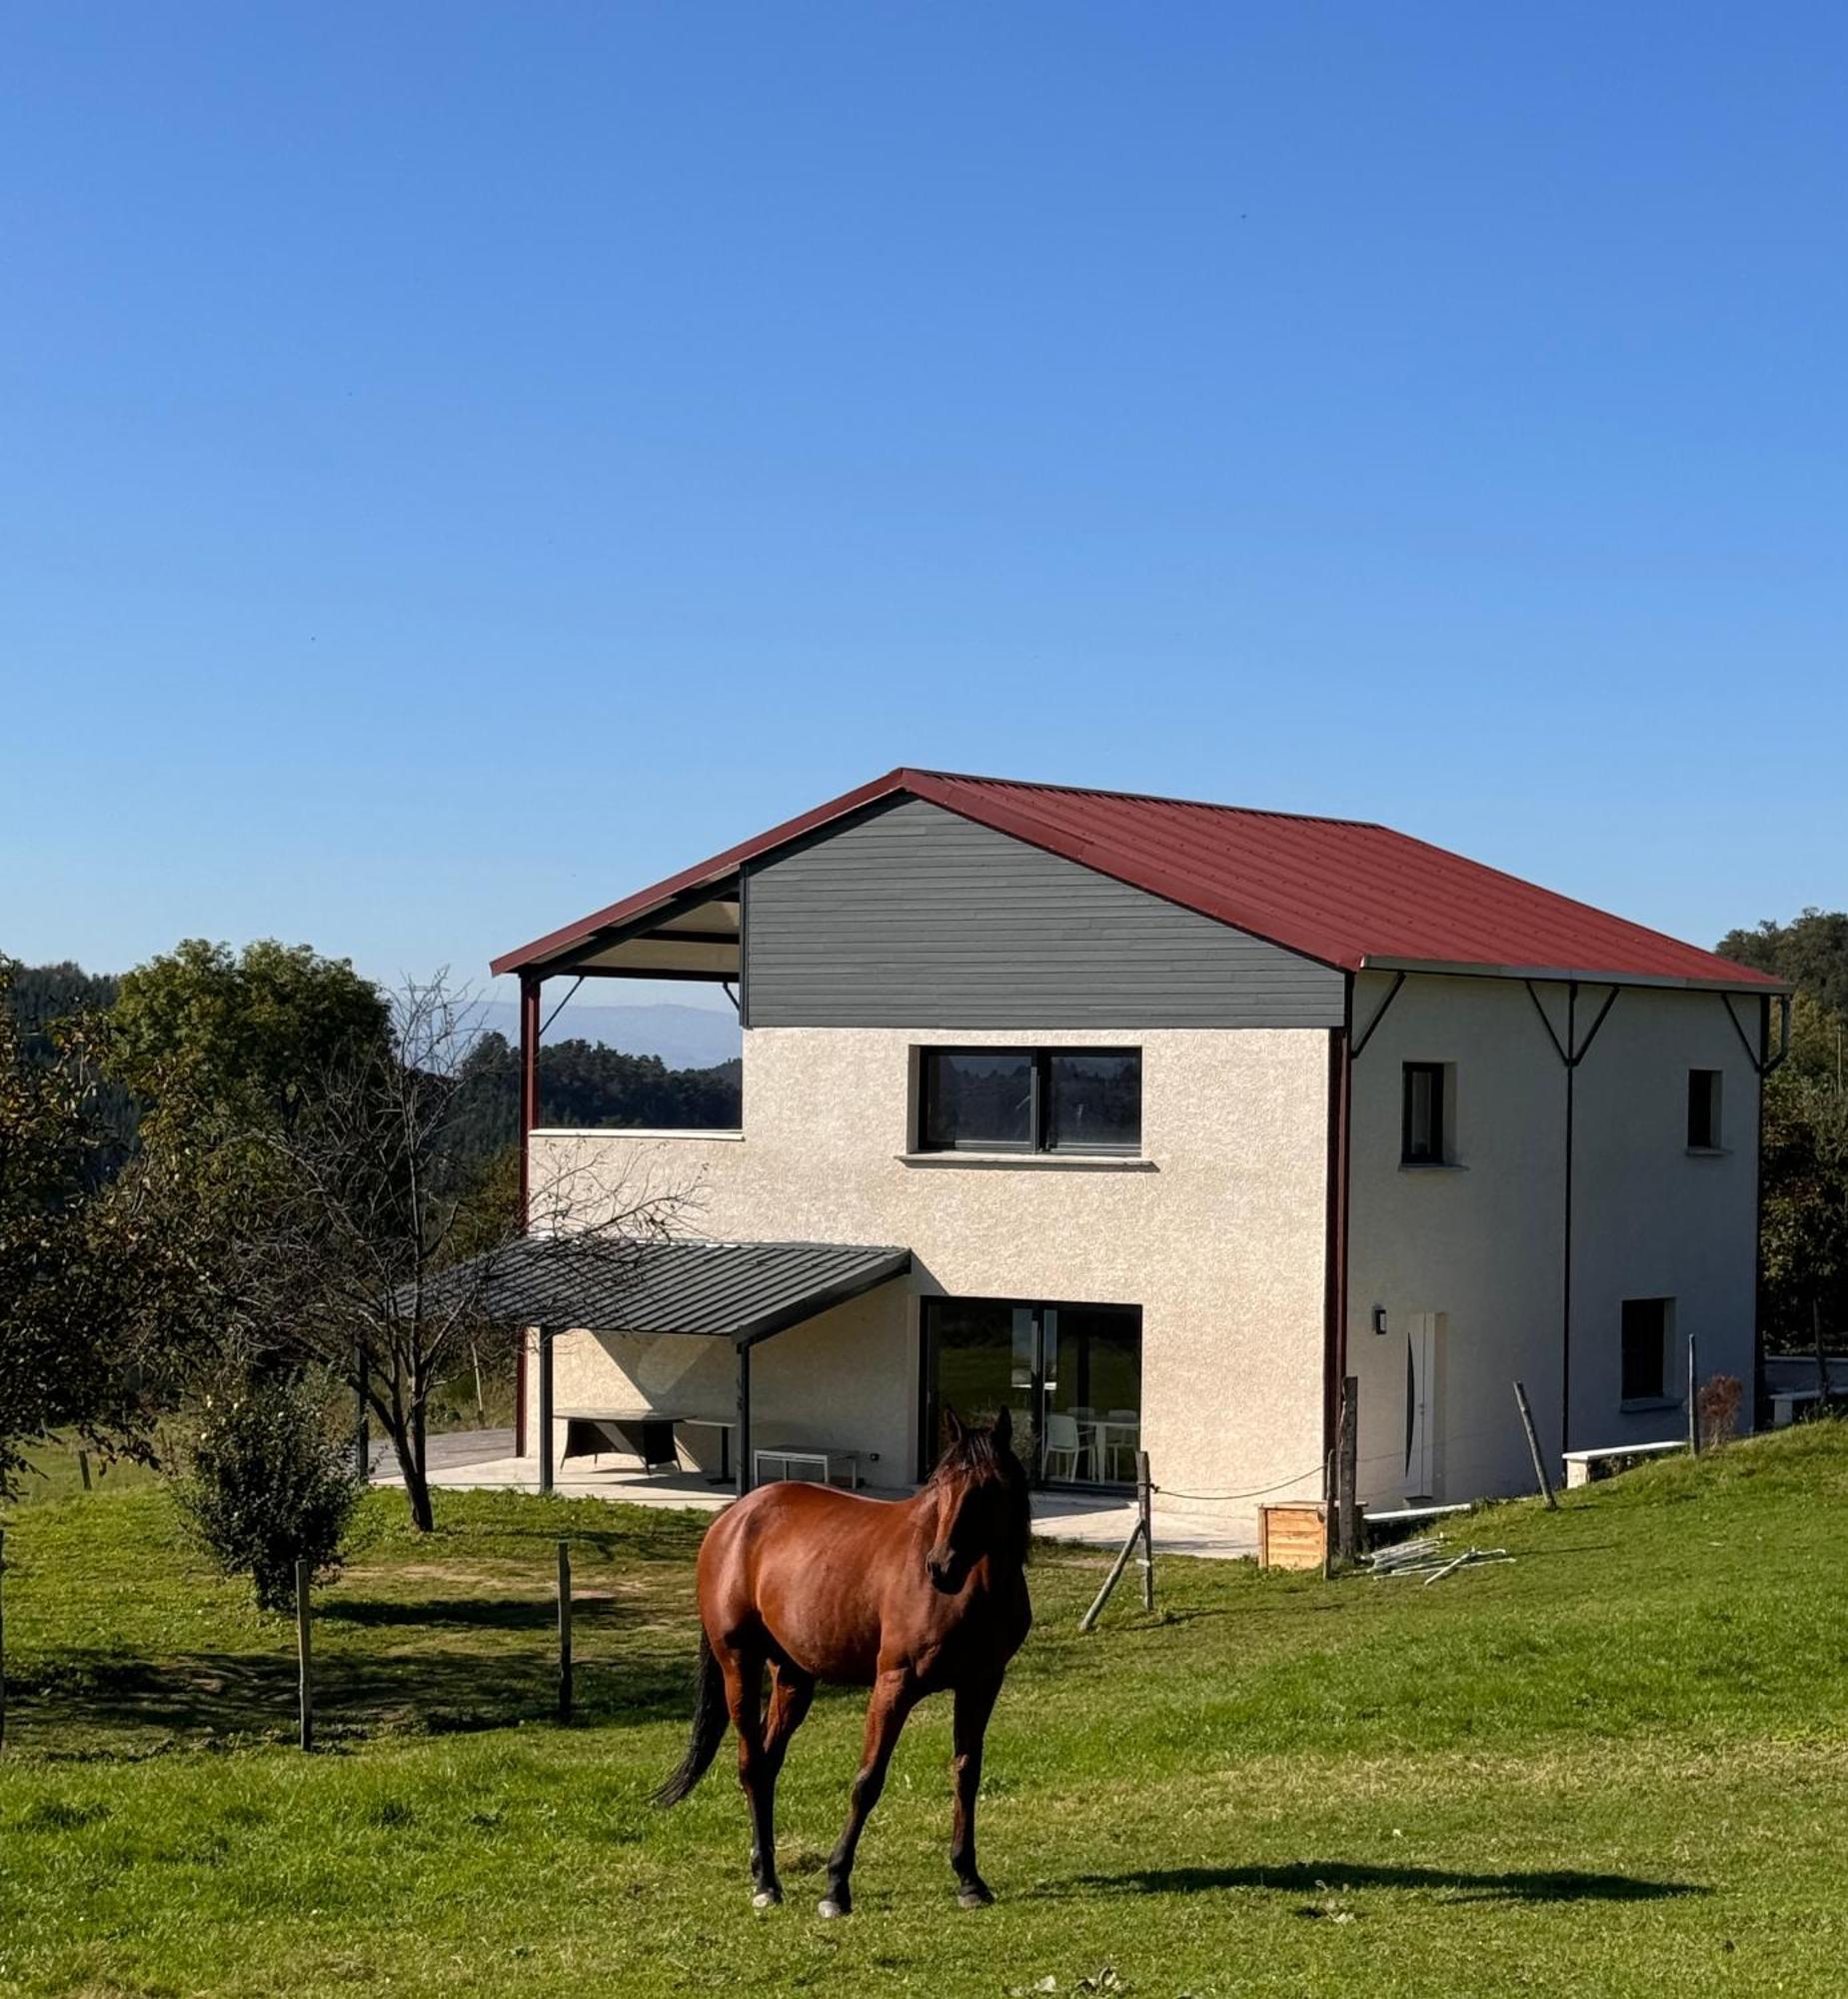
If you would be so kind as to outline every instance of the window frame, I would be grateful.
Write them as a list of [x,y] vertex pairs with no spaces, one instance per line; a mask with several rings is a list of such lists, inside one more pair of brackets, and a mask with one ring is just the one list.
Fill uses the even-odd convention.
[[[934,1044],[918,1047],[914,1151],[943,1155],[963,1152],[1038,1157],[1080,1156],[1133,1158],[1142,1156],[1142,1046],[1136,1045]],[[930,1064],[940,1057],[1016,1057],[1026,1061],[1029,1073],[1028,1136],[1024,1141],[1005,1139],[932,1139],[926,1131],[931,1091]],[[1056,1058],[1074,1056],[1132,1058],[1135,1064],[1136,1136],[1132,1142],[1052,1142],[1050,1134],[1051,1107],[1050,1064]]]
[[[1400,1166],[1419,1168],[1442,1166],[1450,1163],[1449,1105],[1449,1064],[1441,1061],[1407,1060],[1402,1063]],[[1412,1081],[1415,1074],[1428,1075],[1431,1085],[1431,1123],[1432,1149],[1427,1152],[1414,1152],[1412,1145]]]
[[[1621,1299],[1619,1305],[1618,1397],[1621,1410],[1643,1410],[1674,1406],[1678,1399],[1670,1393],[1670,1351],[1675,1328],[1676,1300],[1672,1295],[1655,1294]],[[1632,1307],[1653,1306],[1658,1308],[1656,1388],[1634,1393],[1629,1392],[1626,1343],[1632,1335],[1626,1321]]]
[[[1712,1067],[1690,1067],[1687,1072],[1686,1121],[1686,1147],[1692,1153],[1716,1153],[1723,1149],[1723,1090],[1724,1070]],[[1703,1078],[1705,1136],[1696,1136],[1697,1082]]]

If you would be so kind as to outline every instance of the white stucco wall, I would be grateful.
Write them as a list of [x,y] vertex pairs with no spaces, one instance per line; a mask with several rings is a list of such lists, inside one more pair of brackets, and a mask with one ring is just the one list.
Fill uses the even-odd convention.
[[[1132,1036],[1063,1031],[967,1031],[951,1024],[915,1029],[761,1028],[745,1033],[743,1140],[601,1132],[535,1134],[535,1183],[594,1176],[700,1189],[690,1232],[742,1239],[813,1239],[903,1244],[915,1252],[913,1277],[756,1349],[754,1427],[764,1441],[780,1425],[881,1451],[878,1482],[901,1482],[914,1470],[920,1293],[1142,1306],[1144,1439],[1157,1480],[1183,1490],[1241,1490],[1308,1473],[1278,1497],[1319,1490],[1325,1230],[1327,1033],[1318,1029],[1159,1030]],[[907,1155],[917,1045],[1099,1045],[1143,1048],[1143,1158],[1131,1162]],[[657,1355],[698,1341],[620,1342],[587,1334],[559,1342],[557,1392],[561,1406],[673,1395],[718,1413],[731,1407],[730,1351],[716,1346],[691,1360]]]
[[[1414,1314],[1439,1313],[1432,1496],[1448,1500],[1528,1489],[1533,1484],[1510,1383],[1525,1380],[1545,1452],[1557,1462],[1563,1426],[1565,1073],[1521,983],[1411,975],[1353,1067],[1347,1351],[1360,1391],[1361,1494],[1378,1505],[1405,1497],[1406,1337]],[[1682,1407],[1627,1411],[1618,1405],[1619,1311],[1624,1297],[1674,1296],[1677,1334],[1698,1333],[1702,1375],[1730,1372],[1752,1387],[1757,1077],[1715,995],[1630,988],[1621,993],[1576,1072],[1573,1194],[1571,1446],[1580,1448],[1685,1433]],[[1402,1063],[1453,1063],[1453,1167],[1403,1167],[1400,1162]],[[1723,1071],[1723,1155],[1691,1158],[1685,1144],[1687,1070],[1694,1066]],[[1355,1024],[1362,1032],[1391,985],[1388,975],[1363,975],[1357,983]],[[1582,1043],[1608,989],[1581,987],[1576,1020]],[[1564,986],[1537,987],[1562,1043],[1567,1022]],[[1742,1025],[1756,1035],[1757,1003],[1735,1000]],[[1387,1308],[1387,1335],[1370,1330],[1374,1306]]]

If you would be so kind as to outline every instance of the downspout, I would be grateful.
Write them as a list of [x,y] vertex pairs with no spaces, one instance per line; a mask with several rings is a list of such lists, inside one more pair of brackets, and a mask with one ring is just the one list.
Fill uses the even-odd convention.
[[1562,1044],[1539,998],[1533,979],[1522,981],[1544,1028],[1566,1071],[1564,1189],[1562,1237],[1561,1451],[1570,1450],[1574,1152],[1576,1071],[1595,1040],[1622,988],[1612,984],[1581,1044],[1576,1033],[1576,1009],[1579,982],[1568,980],[1567,1033]]
[[[530,1225],[531,1175],[531,1135],[538,1122],[538,1050],[539,1046],[541,975],[523,971],[520,978],[519,1213],[522,1232]],[[522,1451],[526,1439],[528,1406],[528,1342],[523,1329],[516,1372],[515,1399],[516,1455]]]
[[1336,1444],[1341,1386],[1347,1370],[1347,1295],[1350,1197],[1353,977],[1349,974],[1344,981],[1343,1023],[1329,1030],[1329,1061],[1327,1090],[1325,1300],[1324,1347],[1324,1463]]
[[1770,998],[1761,996],[1759,1010],[1759,1060],[1756,1066],[1756,1133],[1753,1164],[1754,1178],[1754,1354],[1752,1428],[1756,1430],[1765,1400],[1764,1297],[1763,1252],[1764,1195],[1762,1162],[1765,1116],[1765,1084],[1770,1037]]
[[1575,1020],[1578,984],[1573,980],[1568,987],[1564,1184],[1564,1209],[1562,1239],[1562,1386],[1561,1455],[1571,1448],[1570,1432],[1571,1408],[1572,1308],[1575,1085],[1577,1065]]
[[[1780,1039],[1777,1053],[1772,1054],[1770,1020],[1773,996],[1761,996],[1758,1051],[1755,1057],[1747,1045],[1757,1080],[1756,1137],[1754,1156],[1754,1382],[1753,1425],[1755,1429],[1765,1400],[1763,1235],[1764,1195],[1762,1159],[1765,1121],[1765,1088],[1768,1077],[1783,1063],[1789,1052],[1792,996],[1777,996],[1780,1008]],[[1721,996],[1736,1029],[1738,1023],[1728,997]]]
[[1343,1026],[1330,1030],[1330,1063],[1328,1083],[1328,1168],[1324,1364],[1324,1464],[1337,1442],[1341,1388],[1348,1371],[1348,1308],[1351,1220],[1351,1133],[1353,1068],[1404,986],[1407,975],[1401,970],[1359,1032],[1355,1032],[1355,981],[1351,974],[1344,980]]

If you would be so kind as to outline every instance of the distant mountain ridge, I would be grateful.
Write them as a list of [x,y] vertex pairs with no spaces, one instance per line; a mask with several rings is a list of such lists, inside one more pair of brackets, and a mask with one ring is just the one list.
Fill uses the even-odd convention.
[[[670,1069],[714,1067],[742,1055],[742,1033],[732,1013],[674,1002],[635,1005],[580,1003],[575,1000],[563,1007],[545,1036],[548,1043],[577,1039],[600,1043],[627,1053],[656,1056]],[[516,1045],[519,1038],[519,1010],[516,1002],[484,1001],[479,1008],[482,1031],[498,1031]],[[544,1001],[548,1009],[557,1001],[548,996]]]

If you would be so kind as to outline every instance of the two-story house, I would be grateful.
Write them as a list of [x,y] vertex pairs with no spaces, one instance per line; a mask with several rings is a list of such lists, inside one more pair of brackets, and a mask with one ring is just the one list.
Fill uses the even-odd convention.
[[[636,1293],[547,1335],[546,1408],[654,1408],[673,1418],[680,1461],[710,1469],[768,1439],[852,1450],[877,1485],[906,1484],[932,1459],[943,1403],[976,1413],[1010,1404],[1037,1478],[1054,1486],[1123,1481],[1140,1446],[1167,1488],[1281,1498],[1319,1494],[1343,1376],[1359,1381],[1359,1490],[1373,1505],[1504,1493],[1531,1482],[1511,1384],[1524,1381],[1547,1452],[1673,1435],[1683,1426],[1687,1336],[1698,1336],[1701,1373],[1754,1383],[1759,1091],[1788,1004],[1784,989],[1753,971],[1376,825],[902,769],[498,960],[522,979],[529,1172],[698,1187],[700,1235]],[[549,1129],[538,1123],[534,1070],[543,981],[595,975],[723,981],[744,1026],[742,1126],[726,1132]],[[523,1366],[522,1450],[541,1452],[537,1339]]]

